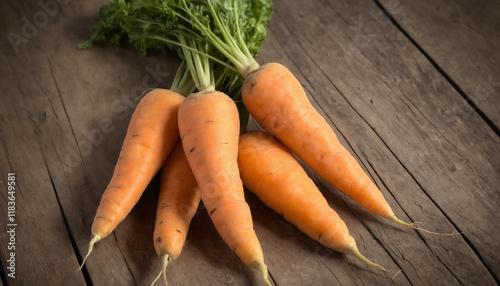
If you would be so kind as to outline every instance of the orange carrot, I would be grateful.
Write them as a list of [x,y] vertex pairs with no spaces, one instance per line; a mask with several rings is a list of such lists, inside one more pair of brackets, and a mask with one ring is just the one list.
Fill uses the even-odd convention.
[[292,154],[280,143],[269,134],[261,131],[252,131],[241,135],[239,145],[238,163],[244,185],[257,196],[265,204],[281,215],[300,230],[316,241],[338,252],[351,253],[369,265],[377,267],[385,271],[383,267],[368,260],[358,251],[354,238],[350,235],[344,222],[335,211],[331,208],[326,200]]
[[161,167],[179,137],[178,132],[177,115],[179,107],[184,100],[183,96],[173,91],[161,89],[155,89],[144,96],[133,113],[113,175],[103,195],[95,216],[91,231],[92,235],[88,252],[83,261],[81,268],[92,250],[95,243],[109,235],[128,214],[137,202],[149,183]]
[[[225,56],[245,79],[242,90],[243,103],[251,115],[257,120],[260,125],[270,132],[322,177],[350,197],[375,214],[391,219],[397,223],[416,228],[414,225],[406,223],[397,218],[381,193],[361,168],[357,162],[339,142],[328,124],[314,108],[309,101],[301,85],[287,68],[277,63],[269,63],[260,67],[250,51],[249,44],[245,41],[250,35],[240,29],[238,19],[240,9],[249,9],[241,6],[237,0],[231,4],[208,0],[194,4],[181,1],[180,9],[190,18],[191,24],[203,34],[209,42]],[[206,21],[201,21],[205,17],[211,17],[215,29],[208,25]],[[233,14],[233,17],[222,17],[221,11],[228,14]]]
[[153,283],[154,284],[163,272],[164,279],[166,284],[166,267],[169,262],[176,259],[179,255],[185,242],[190,223],[197,210],[200,200],[200,193],[195,179],[182,148],[182,144],[179,139],[170,155],[168,156],[162,169],[161,178],[161,184],[157,207],[156,219],[153,237],[154,237],[154,247],[157,254],[162,259],[162,270]]
[[233,100],[226,95],[210,87],[188,96],[179,109],[179,129],[184,151],[200,189],[202,200],[219,234],[226,243],[246,265],[261,271],[267,284],[270,285],[267,276],[267,268],[264,263],[262,250],[253,227],[250,209],[244,198],[244,190],[239,174],[237,163],[239,128],[239,117],[236,105]]
[[246,78],[242,91],[243,101],[249,112],[262,127],[271,133],[315,171],[320,176],[371,212],[406,226],[416,227],[397,218],[380,191],[363,170],[358,163],[340,143],[335,134],[323,117],[314,109],[300,83],[287,68],[280,64],[274,63],[268,63],[255,70]]

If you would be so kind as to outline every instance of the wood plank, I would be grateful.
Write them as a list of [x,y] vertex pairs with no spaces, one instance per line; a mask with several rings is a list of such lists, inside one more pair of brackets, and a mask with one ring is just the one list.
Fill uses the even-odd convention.
[[[88,113],[82,119],[93,115],[100,101],[90,102],[88,95],[92,90],[92,86],[87,83],[100,75],[94,72],[82,80],[78,80],[78,66],[77,62],[89,59],[84,57],[75,57],[77,40],[74,34],[76,29],[70,29],[71,33],[65,37],[68,27],[74,27],[79,19],[72,16],[79,14],[66,4],[58,6],[58,11],[51,19],[62,24],[57,26],[54,22],[49,23],[24,45],[20,46],[17,53],[9,47],[5,46],[7,64],[12,68],[13,78],[10,82],[22,88],[26,103],[25,108],[37,130],[37,135],[42,151],[45,155],[45,162],[58,195],[61,208],[65,211],[69,226],[76,243],[81,246],[78,254],[80,258],[86,253],[92,214],[96,209],[91,207],[99,200],[96,175],[92,176],[92,171],[101,171],[100,177],[104,172],[87,164],[87,160],[82,154],[89,155],[97,148],[81,135],[77,137],[72,126],[85,131],[101,130],[99,121],[80,121],[78,117],[69,118],[69,107]],[[91,276],[90,281],[100,286],[113,279],[127,279],[131,274],[113,272],[114,269],[122,269],[127,266],[120,251],[116,246],[116,240],[110,239],[101,244],[104,248],[101,252],[105,258],[88,264],[84,269],[84,273],[88,270]],[[30,18],[41,10],[36,1],[10,4],[4,17],[12,26],[12,31],[22,31],[23,24],[21,19]],[[78,267],[78,261],[70,265],[72,273]],[[100,61],[101,66],[111,66],[111,62]],[[89,128],[80,126],[82,122],[93,125]],[[57,60],[67,61],[67,65],[61,65]],[[95,189],[96,193],[88,192],[88,188]],[[52,39],[62,39],[59,42]],[[73,9],[79,6],[74,5]]]
[[[325,116],[340,138],[381,188],[398,215],[407,220],[422,221],[432,230],[446,232],[454,230],[463,231],[463,236],[439,237],[401,228],[370,215],[308,170],[328,200],[346,222],[364,254],[390,269],[389,273],[381,273],[361,263],[351,256],[332,252],[317,244],[263,205],[251,193],[247,196],[273,281],[278,285],[333,284],[337,285],[378,284],[470,284],[495,285],[492,273],[497,273],[499,242],[484,237],[498,237],[498,215],[494,212],[500,203],[494,187],[499,181],[499,139],[418,50],[395,27],[388,25],[370,37],[367,45],[359,46],[355,36],[373,20],[372,13],[381,10],[371,1],[331,2],[317,1],[276,2],[276,14],[269,27],[270,32],[259,61],[277,61],[289,66],[306,88],[316,108]],[[142,285],[151,283],[161,267],[151,243],[158,183],[155,179],[129,216],[114,233],[96,246],[82,273],[73,271],[86,251],[92,220],[101,195],[110,178],[136,98],[146,88],[156,86],[168,88],[177,66],[175,59],[161,54],[143,58],[133,49],[100,46],[88,51],[78,51],[74,47],[88,36],[99,6],[108,1],[98,0],[82,3],[69,2],[59,5],[57,11],[16,53],[5,37],[0,40],[1,83],[13,97],[1,103],[0,126],[19,121],[19,133],[9,130],[8,150],[16,149],[18,169],[27,174],[32,171],[39,174],[29,179],[29,191],[41,186],[50,190],[53,202],[55,195],[68,223],[67,231],[60,216],[43,217],[57,232],[58,237],[66,234],[62,251],[49,247],[36,251],[57,262],[62,252],[69,277],[64,280],[85,283],[83,275],[94,285]],[[171,285],[261,285],[260,274],[244,266],[220,239],[204,209],[201,207],[194,219],[182,255],[168,267],[167,275]],[[25,16],[30,22],[38,11],[44,11],[36,0],[6,3],[0,14],[1,30],[22,33]],[[38,266],[25,261],[25,272],[35,271],[28,279],[64,279],[59,277],[40,277]],[[4,173],[5,154],[0,151],[0,172]],[[37,214],[30,211],[24,221],[32,221]],[[71,249],[70,236],[74,238],[77,254]],[[469,204],[476,206],[476,213],[464,207]]]
[[469,1],[465,0],[455,1],[411,1],[407,0],[397,1],[381,0],[381,4],[390,14],[406,33],[416,42],[443,71],[465,94],[491,122],[495,127],[498,135],[500,126],[500,52],[500,34],[498,33],[500,26],[500,2],[493,0]]
[[[394,281],[391,277],[399,271],[399,266],[370,232],[361,222],[358,214],[354,213],[338,193],[326,184],[322,185],[309,168],[303,165],[325,196],[330,204],[347,224],[350,232],[357,241],[360,251],[367,257],[389,269],[389,273],[384,273],[361,262],[351,255],[338,253],[328,249],[309,238],[279,216],[259,203],[253,203],[252,211],[256,230],[263,247],[270,272],[277,285],[309,285],[314,284],[353,285],[367,285],[371,284],[388,285],[396,283],[400,285],[412,284],[405,275],[398,275]],[[272,61],[280,62],[292,70],[301,82],[306,82],[292,60],[293,56],[283,53],[284,48],[277,38],[276,28],[279,22],[279,15],[275,15],[270,27],[268,37],[264,45],[262,55],[258,58],[261,63]],[[327,116],[313,99],[313,104],[322,115]],[[256,123],[252,120],[250,129],[256,129]],[[428,263],[433,263],[431,258]]]
[[[414,221],[423,221],[428,228],[444,232],[455,227],[462,231],[465,240],[454,236],[454,242],[433,236],[422,236],[424,246],[429,248],[437,263],[442,263],[457,281],[463,282],[486,279],[490,284],[495,282],[479,259],[483,259],[492,273],[498,273],[498,257],[494,254],[499,242],[492,239],[485,241],[483,237],[496,237],[498,233],[498,221],[495,210],[500,200],[495,187],[498,183],[498,161],[499,139],[451,86],[397,29],[389,26],[382,30],[364,47],[354,46],[352,37],[371,20],[371,12],[378,8],[370,2],[335,2],[326,7],[321,1],[308,1],[292,7],[276,1],[277,15],[269,29],[279,38],[286,57],[293,59],[302,75],[304,84],[347,140],[374,178],[380,177],[379,186],[390,190],[385,197],[394,198]],[[421,252],[400,236],[403,245],[394,245],[396,234],[382,230],[380,226],[366,223],[388,249],[405,273],[413,274],[409,281],[432,282],[431,278],[442,277],[439,271],[425,267],[428,263],[419,256]],[[475,265],[474,270],[467,270],[467,265]],[[481,258],[477,257],[473,250],[478,252]],[[395,156],[392,163],[388,159]]]
[[[81,62],[79,66],[88,70],[82,77],[86,78],[102,68],[95,59],[92,66],[87,65],[90,59],[99,58],[113,63],[106,67],[105,74],[114,74],[111,86],[108,79],[93,78],[92,85],[96,92],[89,95],[92,101],[102,101],[101,111],[87,118],[88,122],[79,127],[72,126],[78,140],[85,140],[85,130],[89,130],[92,126],[84,126],[95,121],[100,122],[108,117],[116,127],[110,134],[106,134],[102,144],[112,143],[102,149],[97,148],[86,161],[90,170],[95,170],[91,176],[97,179],[96,192],[98,199],[88,205],[97,206],[101,194],[108,182],[120,148],[130,116],[136,104],[135,98],[145,89],[158,86],[168,89],[175,73],[178,62],[171,57],[160,55],[143,58],[135,50],[102,46],[86,52],[79,51],[65,59],[63,66],[71,66],[71,59],[83,53],[88,54],[88,59]],[[98,278],[105,283],[115,282],[119,285],[149,284],[156,276],[161,266],[152,246],[152,237],[158,184],[152,184],[146,191],[144,196],[125,221],[115,231],[117,247],[126,261],[125,265],[111,268],[111,272],[116,273],[111,281],[104,271]],[[257,273],[248,269],[240,263],[223,243],[214,228],[201,228],[199,232],[193,232],[199,243],[189,252],[187,245],[184,251],[191,254],[182,254],[186,261],[200,261],[200,267],[177,267],[173,262],[169,269],[173,274],[169,275],[169,281],[175,285],[176,278],[179,283],[195,285],[203,281],[211,281],[226,280],[239,285],[244,285],[260,278]],[[76,104],[72,106],[66,106],[72,122],[85,117],[85,110],[81,110],[81,105]],[[89,9],[87,16],[94,21],[86,23],[78,41],[86,38],[95,20],[96,9]],[[129,105],[126,114],[117,111],[113,104],[117,99],[135,103]],[[71,96],[71,83],[66,90],[60,92]],[[216,261],[224,262],[221,267],[213,268]],[[120,273],[129,273],[130,277],[120,278]],[[103,160],[99,160],[103,153],[111,155]],[[92,219],[95,208],[86,216]],[[105,257],[97,257],[96,260],[105,260]],[[89,230],[91,221],[84,229]],[[108,176],[100,176],[105,171]],[[84,235],[84,245],[88,236]],[[142,69],[133,70],[135,66]],[[211,238],[205,241],[205,237]],[[95,279],[95,273],[91,277]]]
[[[308,237],[291,224],[286,222],[281,216],[265,206],[254,196],[249,194],[247,198],[252,208],[256,229],[263,246],[270,272],[277,285],[367,285],[371,284],[386,285],[396,284],[401,285],[412,285],[405,275],[392,276],[400,269],[397,265],[365,227],[363,227],[360,221],[337,192],[333,192],[319,182],[318,177],[304,164],[300,161],[306,170],[326,197],[332,208],[336,210],[349,227],[350,233],[357,239],[359,250],[369,258],[389,269],[389,273],[384,273],[364,264],[349,254],[338,253],[319,244]],[[249,130],[262,129],[252,118],[249,125]],[[269,37],[270,42],[274,41],[272,33]],[[292,62],[286,64],[293,67]]]
[[[349,269],[344,269],[345,263],[332,260],[331,258],[344,256],[334,253],[323,248],[319,249],[311,248],[315,254],[320,252],[327,253],[319,260],[326,264],[325,269],[334,274],[335,279],[329,278],[322,281],[334,281],[338,279],[341,284],[347,284],[353,280],[360,284],[367,284],[374,283],[384,285],[394,283],[403,284],[407,281],[425,283],[437,274],[447,281],[456,281],[454,277],[429,249],[418,235],[408,236],[408,232],[392,226],[390,230],[384,229],[385,224],[369,215],[344,197],[326,183],[320,180],[308,169],[309,173],[323,192],[326,198],[347,224],[351,233],[358,242],[360,250],[368,256],[375,257],[377,262],[391,270],[386,275],[368,270],[369,275],[362,275],[358,272],[349,275]],[[294,40],[290,40],[283,44],[276,43],[276,47],[265,51],[273,50],[272,59],[282,63],[291,68],[308,91],[313,95],[311,99],[314,105],[326,118],[328,117],[315,100],[315,96],[319,97],[317,93],[313,91],[313,86],[308,82],[314,79],[304,78],[294,62],[300,57],[289,54],[279,56],[279,51],[286,50],[286,46],[293,50],[292,44]],[[412,264],[425,263],[431,270],[427,277],[418,277],[423,275],[416,272],[412,266],[396,260],[393,256],[401,255],[402,252]],[[374,236],[372,227],[381,229],[387,236],[389,245],[394,240],[404,242],[399,245],[394,246],[388,258],[386,246],[379,245],[379,235]],[[284,259],[280,260],[282,265],[274,266],[280,269],[289,269],[290,253],[285,249],[281,249]],[[278,271],[273,277],[284,284],[288,284],[287,272]],[[312,270],[307,270],[306,263],[298,263],[297,272],[304,271],[312,271],[317,272],[319,268],[311,268]],[[320,78],[317,86],[333,88],[326,78]],[[342,137],[342,133],[337,133],[343,144],[354,154],[346,140]],[[352,118],[351,121],[358,116],[351,111],[351,114],[344,114],[344,118]],[[392,281],[392,276],[397,273],[400,268],[404,274],[398,275],[396,281]],[[344,257],[351,263],[356,264],[356,259],[348,255]],[[363,221],[371,221],[373,225],[368,229],[363,225]],[[302,285],[309,282],[299,280],[291,285]],[[272,24],[270,29],[273,33],[269,36],[272,40],[276,27]],[[370,136],[369,127],[365,127],[364,137]],[[401,169],[397,160],[393,159],[391,164]],[[337,107],[348,111],[350,106],[346,105]],[[419,253],[419,257],[408,258],[408,255]],[[376,145],[382,149],[386,148],[381,142]],[[262,57],[264,63],[268,52],[264,52]],[[264,244],[270,239],[266,237],[262,239]],[[305,66],[301,56],[298,62]],[[392,206],[398,204],[389,200]],[[371,138],[375,142],[379,138]],[[405,173],[404,169],[399,172]]]
[[[5,70],[10,67],[3,57],[0,61],[0,73],[4,76],[0,77],[0,85],[4,87],[4,91],[8,96],[4,97],[0,106],[0,171],[1,207],[2,213],[0,220],[2,227],[0,256],[3,271],[7,275],[12,272],[6,268],[11,265],[8,261],[11,253],[15,253],[15,270],[14,277],[6,277],[7,285],[61,285],[68,281],[72,281],[72,285],[86,285],[82,273],[75,271],[78,264],[59,204],[57,194],[54,189],[47,168],[44,154],[37,137],[38,130],[31,119],[33,115],[27,112],[23,96],[17,85],[12,85],[16,80],[15,76]],[[8,196],[7,189],[8,181],[6,175],[11,172],[15,173],[15,221],[9,221],[7,216],[8,202],[12,200]],[[9,232],[14,233],[15,239],[13,245],[15,249],[7,248],[8,243],[13,242]],[[16,224],[10,227],[10,223]]]
[[[104,46],[88,51],[79,51],[74,48],[77,43],[86,39],[92,26],[96,21],[97,9],[106,1],[94,1],[82,6],[78,3],[69,3],[63,6],[54,17],[58,24],[48,25],[25,45],[20,45],[18,54],[5,44],[6,62],[10,66],[23,68],[13,69],[12,83],[22,84],[27,102],[26,109],[38,131],[37,136],[44,154],[47,166],[59,197],[62,209],[66,211],[70,229],[76,242],[80,259],[86,254],[92,220],[101,195],[109,180],[120,149],[130,117],[137,103],[136,99],[145,89],[160,86],[167,88],[171,82],[178,64],[173,58],[161,55],[142,57],[133,49]],[[96,285],[124,285],[149,284],[159,272],[160,265],[152,246],[152,230],[154,218],[158,184],[151,184],[143,198],[129,216],[112,235],[98,244],[85,266],[91,282]],[[214,228],[198,226],[200,230],[194,232],[192,240],[198,240],[196,246],[186,246],[186,261],[195,260],[204,266],[195,268],[171,264],[169,275],[175,284],[174,274],[183,283],[198,284],[202,281],[231,281],[239,285],[256,284],[260,279],[259,274],[246,268],[229,250],[219,237]],[[22,19],[23,15],[33,15],[39,8],[34,1],[21,7],[12,7],[6,21]],[[200,214],[204,226],[209,218]],[[22,30],[22,22],[11,29]],[[68,30],[72,32],[65,37],[61,38]]]
[[[201,205],[191,224],[186,243],[179,258],[169,264],[167,271],[168,285],[216,285],[223,283],[230,285],[259,285],[262,281],[259,274],[242,263],[237,256],[232,253],[219,236],[210,219],[205,208]],[[153,249],[153,238],[154,222],[159,184],[159,178],[156,178],[148,188],[139,202],[127,218],[115,232],[118,237],[118,244],[126,259],[133,277],[133,281],[121,280],[121,285],[149,285],[158,274],[161,264]]]

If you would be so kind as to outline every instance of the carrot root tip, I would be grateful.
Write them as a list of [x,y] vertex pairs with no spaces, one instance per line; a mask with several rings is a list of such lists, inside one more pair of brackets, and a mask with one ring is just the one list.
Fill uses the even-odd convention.
[[452,236],[458,233],[454,232],[450,233],[445,233],[433,232],[422,227],[417,226],[420,225],[424,226],[422,225],[424,224],[419,222],[409,223],[405,222],[398,218],[394,215],[391,216],[390,219],[398,224],[418,230],[428,233],[433,234],[445,236]]
[[162,274],[162,272],[161,269],[159,273],[151,284],[151,286],[153,286],[161,276]]
[[268,271],[268,269],[266,265],[263,261],[258,261],[254,263],[254,268],[261,272],[263,276],[264,281],[267,286],[272,286],[269,280]]
[[158,275],[152,283],[151,286],[153,286],[156,282],[162,275],[163,273],[163,276],[165,283],[166,286],[168,285],[166,275],[166,269],[168,264],[172,259],[172,257],[170,255],[166,254],[162,254],[161,256],[162,264],[162,268],[159,273]]
[[80,266],[77,270],[78,271],[82,269],[86,260],[89,256],[93,249],[94,244],[101,240],[101,236],[99,235],[93,235],[89,243],[89,246],[88,251],[82,262]]
[[402,272],[401,268],[396,274],[392,276],[392,280],[394,280],[396,276]]
[[355,243],[346,248],[344,252],[350,252],[360,260],[365,263],[371,266],[375,267],[384,271],[385,272],[387,271],[384,267],[369,260],[360,253]]

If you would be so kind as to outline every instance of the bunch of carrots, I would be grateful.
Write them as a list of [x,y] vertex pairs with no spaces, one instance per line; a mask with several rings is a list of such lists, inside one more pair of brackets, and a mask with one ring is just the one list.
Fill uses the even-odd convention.
[[[342,146],[326,121],[311,105],[301,84],[286,67],[277,63],[258,64],[256,59],[265,36],[265,25],[272,16],[272,0],[199,0],[191,2],[186,0],[111,0],[109,4],[102,7],[99,14],[101,20],[94,28],[90,40],[82,44],[79,48],[90,48],[95,42],[130,43],[144,53],[158,49],[168,52],[176,52],[182,61],[170,90],[156,89],[146,94],[139,103],[132,117],[111,181],[104,192],[95,216],[89,248],[82,265],[92,251],[94,244],[109,235],[128,214],[139,199],[153,177],[161,170],[161,182],[153,240],[154,247],[163,264],[157,279],[163,274],[166,283],[165,270],[168,263],[180,255],[191,221],[201,200],[222,239],[243,263],[260,271],[266,284],[270,285],[262,249],[253,227],[250,209],[244,198],[244,186],[258,197],[261,201],[314,240],[338,252],[351,253],[367,264],[385,270],[382,266],[369,261],[359,251],[344,222],[328,203],[293,155],[297,156],[323,178],[372,213],[409,227],[418,228],[413,224],[404,222],[397,218],[379,190],[348,151]],[[249,113],[266,131],[244,132]],[[244,105],[235,104],[241,100]]]

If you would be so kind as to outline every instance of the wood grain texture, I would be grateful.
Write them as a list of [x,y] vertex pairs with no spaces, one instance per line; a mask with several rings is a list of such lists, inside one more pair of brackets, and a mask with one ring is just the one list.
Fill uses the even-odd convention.
[[496,128],[497,134],[500,127],[500,51],[500,16],[500,2],[493,0],[470,1],[466,0],[454,1],[403,1],[381,0],[381,4],[395,20],[398,24],[438,66],[479,110],[487,117]]
[[[311,92],[320,94],[314,98],[336,124],[350,124],[344,128],[337,126],[352,137],[347,139],[362,161],[376,173],[391,193],[386,195],[395,198],[413,221],[423,221],[428,228],[444,231],[447,219],[463,233],[466,240],[472,243],[468,256],[478,262],[472,250],[477,250],[492,272],[498,273],[495,252],[500,248],[494,239],[484,239],[498,236],[498,220],[494,211],[500,202],[496,188],[498,182],[498,160],[490,160],[498,155],[499,145],[497,136],[466,103],[415,48],[393,26],[386,26],[365,48],[349,46],[349,41],[344,39],[351,36],[370,19],[370,11],[375,10],[376,6],[356,4],[352,2],[344,6],[340,3],[319,9],[321,1],[304,3],[292,9],[277,3],[278,16],[273,20],[283,19],[279,31],[284,31],[282,47],[297,64],[301,73],[306,77],[304,84]],[[391,155],[395,156],[402,166],[401,172],[387,169],[389,163],[382,164],[383,169],[378,169],[376,161]],[[445,252],[446,246],[434,248],[434,244],[427,243],[433,252],[438,252],[436,259],[456,264],[451,252]],[[335,13],[336,9],[346,19],[357,19],[350,26],[339,17],[324,23],[326,17]],[[436,204],[435,213],[426,214],[431,208],[424,208],[418,200],[426,197],[429,204]],[[461,266],[453,275],[460,279],[476,277],[475,270],[464,276]],[[455,107],[458,112],[451,120],[440,111]],[[411,266],[421,277],[429,268]],[[314,45],[313,38],[317,38],[321,45]],[[365,124],[373,133],[362,130]],[[345,114],[349,109],[357,115]],[[478,139],[482,143],[478,144],[470,142]],[[409,180],[402,180],[406,172]],[[338,107],[345,100],[346,106]],[[340,96],[335,97],[335,91],[339,92]],[[382,141],[378,147],[377,138]],[[389,152],[382,153],[387,147]],[[298,50],[304,52],[299,56]]]
[[[8,95],[3,97],[0,107],[0,144],[1,200],[2,215],[0,221],[2,225],[1,244],[1,259],[2,271],[6,275],[12,271],[6,270],[10,263],[6,264],[12,250],[15,254],[15,279],[7,277],[10,285],[39,285],[46,284],[61,285],[68,281],[73,281],[73,285],[86,285],[81,272],[76,272],[77,260],[71,241],[71,235],[66,226],[66,212],[60,207],[58,195],[54,188],[52,180],[47,168],[47,155],[43,150],[39,135],[41,130],[37,128],[35,121],[44,116],[28,111],[30,100],[23,86],[11,85],[17,81],[16,75],[8,72],[5,68],[10,68],[9,63],[0,61],[2,67],[0,84]],[[15,222],[7,221],[7,191],[7,175],[10,171],[16,174],[15,211]],[[15,241],[15,249],[7,249],[7,243],[11,241],[8,231],[14,231]],[[13,223],[18,226],[10,227],[8,223]]]
[[[145,89],[161,83],[153,80],[148,68],[162,81],[168,81],[171,74],[165,66],[160,66],[158,59],[140,57],[134,50],[122,51],[112,47],[105,52],[97,53],[91,50],[87,53],[76,50],[76,44],[86,37],[92,24],[96,21],[96,12],[101,4],[96,2],[84,8],[74,2],[59,6],[59,11],[52,19],[59,24],[49,23],[15,53],[8,44],[2,41],[7,61],[3,66],[20,67],[4,74],[12,74],[9,87],[22,89],[27,105],[16,110],[34,125],[44,154],[45,165],[36,172],[48,172],[60,201],[53,208],[62,208],[65,212],[70,232],[79,248],[80,258],[86,252],[93,215],[116,161],[130,116],[136,104],[135,97]],[[102,257],[89,262],[84,270],[90,274],[89,281],[97,285],[123,285],[123,281],[133,281],[133,277],[118,245],[120,234],[102,242],[95,256]],[[26,7],[11,7],[3,18],[13,24],[42,10],[34,1]],[[67,263],[68,273],[82,274],[74,271],[79,267],[76,259],[72,264]],[[47,285],[52,277],[48,272],[45,276],[49,281],[40,280],[41,284]],[[11,30],[22,31],[23,24],[19,23]],[[12,140],[24,140],[15,134],[9,134]],[[32,270],[19,267],[21,272],[28,273]],[[47,248],[54,253],[51,257],[57,257],[55,248]],[[123,74],[115,74],[114,69],[124,70]],[[175,68],[175,61],[170,61],[170,66]],[[16,119],[9,123],[15,126]],[[159,68],[163,74],[155,73]],[[22,172],[29,174],[28,168]],[[93,66],[84,63],[92,62]],[[11,108],[16,106],[4,105]]]
[[[393,15],[401,27],[394,25],[376,2],[366,0],[348,1],[289,1],[275,0],[275,11],[259,62],[279,62],[289,67],[303,85],[316,109],[325,117],[343,143],[377,184],[398,216],[407,221],[420,221],[433,231],[462,233],[451,237],[432,235],[398,226],[369,214],[305,167],[331,205],[344,220],[364,255],[389,269],[386,274],[372,269],[351,256],[333,252],[313,241],[264,205],[249,192],[247,198],[273,283],[279,285],[496,285],[500,277],[500,219],[497,211],[500,206],[500,138],[457,90],[456,85],[498,126],[493,115],[497,93],[487,98],[483,105],[474,98],[475,78],[498,75],[497,37],[479,37],[492,29],[487,23],[497,23],[492,14],[464,1],[432,10],[431,2],[401,1],[402,12]],[[159,180],[155,178],[137,205],[111,236],[98,243],[82,272],[74,271],[86,252],[93,218],[102,193],[110,179],[130,117],[142,92],[153,87],[169,88],[178,64],[177,58],[159,54],[143,57],[133,49],[101,45],[87,51],[78,51],[75,45],[87,38],[100,6],[108,1],[52,1],[51,10],[34,0],[2,2],[0,12],[0,85],[4,91],[0,105],[0,181],[2,214],[6,208],[5,175],[12,170],[16,172],[19,184],[18,201],[19,280],[5,278],[5,215],[0,215],[2,283],[9,285],[149,285],[161,268],[154,251],[152,237]],[[201,204],[191,226],[181,257],[168,266],[167,275],[170,285],[262,285],[260,274],[244,266],[220,238]],[[469,56],[471,60],[460,62],[454,48],[470,36],[475,44],[460,50],[460,57]],[[21,34],[27,41],[13,47],[9,33]],[[460,25],[446,24],[450,11],[458,18]],[[462,37],[454,36],[462,33],[466,22],[473,28]],[[428,31],[425,37],[417,33],[423,26]],[[472,9],[469,19],[459,12]],[[381,1],[382,6],[394,5],[391,1]],[[477,62],[481,70],[473,68],[470,62]],[[40,10],[48,15],[45,23]],[[259,128],[252,121],[249,129]],[[27,21],[35,28],[30,31]]]

